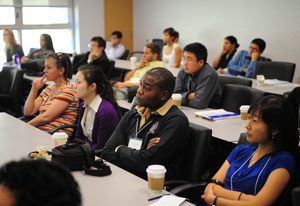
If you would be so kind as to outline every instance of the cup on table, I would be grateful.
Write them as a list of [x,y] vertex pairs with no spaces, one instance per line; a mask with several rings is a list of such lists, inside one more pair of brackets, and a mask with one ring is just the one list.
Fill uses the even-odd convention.
[[248,111],[250,106],[248,105],[242,105],[241,104],[240,109],[241,120],[247,120],[248,116]]
[[181,107],[182,103],[182,95],[177,93],[178,94],[172,94],[172,100],[173,104],[179,107]]
[[257,85],[260,86],[264,86],[264,83],[265,79],[264,75],[258,75],[256,76],[257,80]]
[[136,65],[137,61],[137,57],[133,57],[135,56],[131,57],[130,58],[130,65],[133,69]]
[[66,144],[68,137],[67,133],[63,132],[55,132],[52,136],[52,138],[54,146],[55,147],[65,144]]
[[149,165],[146,171],[148,175],[148,185],[149,193],[153,194],[157,194],[162,192],[164,185],[166,169],[163,165]]

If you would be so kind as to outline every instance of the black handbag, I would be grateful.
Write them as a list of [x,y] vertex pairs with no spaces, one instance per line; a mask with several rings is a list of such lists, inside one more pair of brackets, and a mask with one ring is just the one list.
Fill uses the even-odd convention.
[[[56,147],[52,149],[52,156],[51,161],[56,162],[65,166],[71,171],[75,171],[84,170],[86,174],[97,176],[103,176],[110,175],[111,171],[109,166],[105,164],[101,158],[95,161],[95,153],[91,148],[90,144],[79,139],[72,139],[71,141],[69,140],[66,144]],[[96,169],[89,168],[92,166],[96,168]]]

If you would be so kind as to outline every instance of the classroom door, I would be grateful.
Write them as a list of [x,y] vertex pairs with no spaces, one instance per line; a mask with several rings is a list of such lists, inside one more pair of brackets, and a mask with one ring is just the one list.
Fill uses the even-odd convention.
[[128,49],[131,53],[133,49],[133,1],[131,0],[104,0],[104,16],[105,34],[105,38],[106,40],[110,40],[110,35],[113,31],[118,30],[122,32],[123,36],[122,42],[126,49]]

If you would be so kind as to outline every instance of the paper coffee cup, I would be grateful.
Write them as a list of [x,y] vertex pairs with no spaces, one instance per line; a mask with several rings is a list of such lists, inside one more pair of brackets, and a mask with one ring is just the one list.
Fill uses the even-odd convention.
[[248,116],[248,111],[250,106],[248,105],[242,105],[241,104],[240,109],[241,120],[247,120]]
[[53,141],[54,147],[56,147],[60,145],[66,144],[68,137],[68,135],[64,132],[56,132],[52,135],[52,139]]
[[263,86],[264,84],[265,79],[264,75],[258,75],[256,76],[257,80],[257,85],[259,86]]
[[182,95],[177,93],[178,94],[173,94],[172,96],[172,100],[173,104],[179,107],[181,107],[182,103]]
[[166,169],[163,165],[149,165],[146,171],[148,175],[148,185],[149,193],[154,194],[161,193],[163,189],[164,185]]
[[133,69],[136,65],[137,61],[137,57],[133,57],[135,56],[131,57],[130,58],[130,65]]

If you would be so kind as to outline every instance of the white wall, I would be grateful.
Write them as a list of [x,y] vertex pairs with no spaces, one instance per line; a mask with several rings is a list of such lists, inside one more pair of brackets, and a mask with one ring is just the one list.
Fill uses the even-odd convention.
[[75,48],[78,53],[82,53],[88,51],[88,45],[92,37],[96,36],[100,36],[104,37],[104,0],[74,0],[74,12],[75,20],[74,24],[75,32]]
[[134,0],[134,50],[141,50],[147,41],[151,41],[154,38],[162,38],[162,33],[164,29],[171,26],[181,33],[179,42],[182,47],[187,44],[197,41],[204,44],[208,50],[208,62],[211,64],[213,60],[219,53],[222,46],[224,37],[230,35],[234,35],[240,44],[240,49],[248,49],[251,40],[257,37],[263,38],[267,44],[266,50],[263,55],[268,57],[275,61],[283,61],[296,63],[296,70],[294,78],[294,83],[300,74],[300,0],[252,0],[250,1],[242,0],[145,0]]

